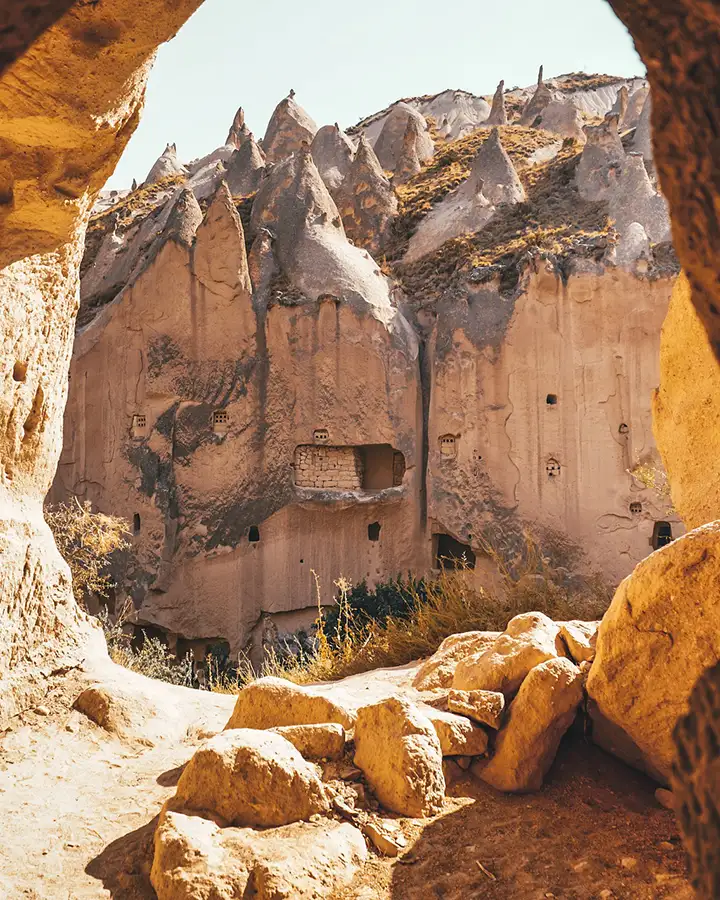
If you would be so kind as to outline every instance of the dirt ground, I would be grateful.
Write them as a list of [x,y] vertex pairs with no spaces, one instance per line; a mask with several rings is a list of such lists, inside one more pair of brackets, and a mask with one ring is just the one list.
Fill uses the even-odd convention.
[[[655,784],[589,744],[578,730],[565,740],[546,786],[537,795],[505,796],[469,778],[452,786],[444,813],[421,826],[410,820],[400,822],[410,842],[400,859],[390,860],[373,855],[350,887],[341,892],[335,900],[470,900],[615,898],[622,900],[653,898],[693,898],[685,876],[685,862],[672,813],[660,807],[654,797]],[[69,707],[83,686],[80,680],[66,679],[51,692],[43,706],[25,716],[0,738],[0,899],[5,900],[61,900],[144,900],[155,896],[148,880],[155,818],[164,799],[171,795],[182,767],[207,732],[221,729],[227,719],[235,698],[152,683],[153,701],[173,715],[152,719],[152,747],[131,737],[109,734]],[[347,679],[341,690],[357,704],[374,699],[408,681],[405,672],[387,672]],[[119,680],[125,689],[141,681],[127,672]]]

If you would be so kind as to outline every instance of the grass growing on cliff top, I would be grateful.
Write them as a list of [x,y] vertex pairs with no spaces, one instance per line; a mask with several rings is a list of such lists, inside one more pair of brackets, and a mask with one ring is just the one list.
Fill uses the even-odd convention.
[[234,693],[256,678],[271,675],[302,684],[334,680],[378,668],[402,665],[435,652],[442,641],[451,634],[473,630],[503,631],[511,618],[523,612],[540,611],[556,620],[581,619],[594,620],[602,617],[611,599],[610,588],[597,577],[588,578],[582,590],[573,590],[558,584],[557,573],[530,539],[522,570],[513,572],[489,546],[487,551],[498,567],[501,583],[497,592],[472,587],[468,569],[444,570],[433,578],[404,581],[407,594],[407,611],[378,620],[359,613],[350,601],[352,584],[344,578],[337,579],[331,628],[327,628],[329,618],[322,608],[322,588],[315,572],[318,608],[317,643],[314,653],[283,654],[271,650],[258,672],[245,659],[231,677],[210,666],[210,684],[213,691]]

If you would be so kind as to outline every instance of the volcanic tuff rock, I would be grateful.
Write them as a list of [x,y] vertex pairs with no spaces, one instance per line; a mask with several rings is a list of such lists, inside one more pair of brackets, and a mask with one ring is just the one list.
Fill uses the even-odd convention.
[[262,143],[262,148],[269,163],[279,163],[298,150],[304,142],[309,144],[313,139],[317,131],[317,125],[303,108],[299,106],[292,97],[287,97],[279,103],[275,109],[269,122]]
[[145,184],[151,184],[159,181],[169,176],[179,174],[188,174],[188,169],[178,160],[176,144],[172,143],[167,145],[165,150],[152,166],[145,180]]
[[523,110],[517,124],[532,127],[536,127],[535,123],[537,119],[554,98],[551,90],[543,82],[543,68],[541,65],[538,75],[538,80],[536,89],[534,93]]
[[451,711],[440,710],[426,704],[422,704],[417,707],[422,715],[429,719],[435,730],[440,743],[441,751],[443,756],[479,756],[486,752],[488,745],[488,734],[472,722],[465,714],[457,715]]
[[[720,558],[716,552],[720,535],[720,523],[714,522],[696,529],[651,554],[620,585],[598,631],[596,654],[587,683],[593,727],[593,739],[606,749],[662,780],[668,779],[675,750],[671,733],[678,718],[685,710],[688,696],[698,677],[720,659],[720,610],[716,601],[716,591],[720,573]],[[702,640],[698,640],[698,621],[702,623]]]
[[355,146],[336,122],[334,125],[322,126],[317,132],[311,144],[311,152],[313,160],[330,193],[334,195],[350,171],[355,153]]
[[579,193],[583,199],[592,201],[607,200],[612,193],[615,183],[615,174],[621,170],[626,155],[618,132],[618,116],[610,116],[602,123],[596,126],[585,126],[585,132],[587,141],[576,170],[576,181]]
[[683,274],[676,283],[661,335],[660,352],[660,385],[653,395],[653,429],[672,491],[672,503],[689,529],[720,519],[720,480],[707,474],[715,472],[720,452],[720,432],[715,425],[720,419],[720,371],[708,340],[707,333],[692,304],[690,284]]
[[541,111],[536,119],[535,127],[551,132],[565,138],[570,138],[584,144],[586,140],[582,119],[578,110],[572,103],[553,100]]
[[489,649],[501,632],[486,632],[474,631],[452,635],[444,639],[435,653],[421,664],[413,680],[413,686],[418,690],[422,691],[451,686],[458,661],[462,658]]
[[504,694],[500,692],[480,690],[464,691],[452,689],[448,695],[448,708],[452,711],[467,717],[481,724],[485,724],[496,730],[500,728],[506,703]]
[[507,116],[504,93],[504,80],[501,80],[498,85],[494,94],[490,113],[483,125],[488,126],[502,126],[507,124]]
[[229,825],[275,827],[289,824],[329,810],[329,802],[315,768],[304,760],[292,744],[279,734],[247,728],[225,730],[209,740],[198,749],[182,772],[174,800],[177,808],[198,812],[207,811]]
[[355,763],[363,772],[378,800],[387,808],[402,815],[417,817],[431,815],[440,811],[444,803],[445,783],[442,767],[442,753],[439,740],[431,722],[417,707],[406,700],[395,696],[359,709],[355,730]]
[[418,146],[420,139],[420,134],[417,120],[409,116],[404,136],[402,148],[395,170],[393,178],[393,184],[404,184],[421,171],[422,166],[418,154]]
[[644,160],[650,171],[654,171],[653,149],[651,127],[652,105],[652,94],[648,91],[637,125],[632,144],[633,150],[642,154]]
[[620,130],[623,131],[637,127],[645,104],[649,93],[649,87],[646,85],[639,87],[630,93],[626,109],[620,121]]
[[243,108],[239,107],[236,113],[231,126],[225,143],[239,149],[248,138],[252,136],[250,131],[245,122],[245,114]]
[[365,137],[361,135],[357,151],[349,172],[336,194],[338,208],[348,237],[356,244],[372,253],[379,252],[387,239],[392,222],[397,214],[398,204],[394,190],[384,173],[373,150]]
[[434,143],[428,131],[428,126],[424,117],[408,104],[402,102],[395,105],[387,116],[379,136],[375,142],[373,148],[383,169],[390,172],[394,172],[403,150],[403,142],[409,118],[415,118],[418,128],[418,137],[416,143],[418,157],[421,162],[431,158],[434,153]]
[[257,191],[266,173],[265,156],[255,141],[252,133],[248,133],[241,145],[232,155],[227,165],[226,179],[232,196],[246,196]]
[[232,715],[226,726],[227,729],[242,728],[269,728],[278,726],[305,725],[325,723],[337,723],[346,728],[353,728],[355,721],[355,716],[325,697],[309,688],[297,685],[280,678],[264,677],[250,684],[239,693]]
[[326,723],[278,726],[272,729],[291,743],[305,759],[324,759],[337,760],[343,757],[345,746],[345,730],[341,724],[326,722]]
[[639,223],[652,243],[671,241],[670,223],[666,200],[652,185],[641,154],[633,152],[626,155],[623,161],[621,172],[618,179],[613,170],[613,178],[617,178],[617,182],[610,193],[609,202],[609,215],[614,220],[616,230],[622,235],[633,222]]
[[579,668],[567,659],[556,658],[537,665],[528,674],[509,709],[506,722],[498,734],[493,755],[487,765],[476,763],[474,769],[480,778],[499,790],[514,792],[525,792],[539,790],[556,754],[561,739],[571,724],[583,697],[582,675]]

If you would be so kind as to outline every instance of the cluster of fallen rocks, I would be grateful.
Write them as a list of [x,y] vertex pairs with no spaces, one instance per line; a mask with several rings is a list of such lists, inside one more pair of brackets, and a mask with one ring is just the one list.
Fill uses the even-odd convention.
[[447,786],[468,773],[503,791],[537,791],[550,767],[561,739],[582,703],[584,679],[594,652],[595,623],[576,622],[556,623],[541,613],[526,613],[512,619],[504,633],[474,632],[451,636],[417,671],[414,696],[393,695],[355,710],[335,702],[318,689],[302,687],[275,677],[262,678],[241,691],[225,730],[204,742],[184,768],[174,797],[165,804],[157,825],[151,880],[160,900],[241,896],[251,889],[256,898],[306,898],[327,896],[349,880],[368,857],[368,847],[389,857],[399,855],[405,843],[398,817],[425,818],[442,813]]

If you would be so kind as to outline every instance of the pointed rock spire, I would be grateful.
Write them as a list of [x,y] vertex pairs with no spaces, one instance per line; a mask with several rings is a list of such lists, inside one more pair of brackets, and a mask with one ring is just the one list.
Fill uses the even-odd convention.
[[262,142],[262,147],[268,162],[277,163],[285,159],[300,148],[303,142],[311,143],[317,131],[317,125],[302,107],[294,101],[294,94],[292,90],[289,96],[280,102],[274,111]]
[[236,113],[231,126],[225,143],[239,149],[251,133],[245,122],[245,114],[243,108],[239,107]]
[[654,171],[654,163],[652,141],[651,114],[652,114],[652,95],[648,92],[636,129],[632,144],[633,150],[641,153],[643,158],[651,171]]
[[311,151],[314,163],[332,195],[340,186],[350,170],[355,151],[354,145],[342,129],[336,124],[323,126],[317,131],[311,145]]
[[150,184],[155,183],[169,176],[179,174],[187,174],[187,170],[178,159],[177,155],[176,144],[167,144],[165,150],[153,165],[145,180],[144,184]]
[[[415,340],[407,331],[406,324],[391,301],[389,284],[370,255],[347,240],[338,210],[313,161],[309,146],[305,144],[287,160],[275,166],[258,193],[253,206],[251,225],[258,241],[264,227],[272,236],[271,249],[280,272],[295,288],[314,301],[330,295],[355,307],[359,312],[371,314],[392,331],[404,335],[403,340]],[[258,270],[256,278],[263,280],[261,260],[253,260],[253,268]],[[260,257],[267,256],[268,237],[259,246]]]
[[383,169],[387,171],[394,172],[402,150],[408,117],[413,117],[417,121],[419,137],[417,143],[418,158],[422,162],[434,156],[434,144],[428,130],[427,121],[419,112],[407,103],[401,102],[394,105],[386,116],[382,129],[374,146],[374,151]]
[[404,184],[421,171],[422,167],[418,155],[418,144],[420,137],[417,122],[413,117],[409,117],[407,124],[400,156],[396,166],[393,181],[395,185]]
[[217,189],[211,200],[203,222],[197,229],[193,259],[193,270],[198,279],[216,294],[231,299],[241,295],[249,296],[252,290],[250,282],[243,227],[227,186],[223,181]]
[[608,115],[617,115],[620,122],[622,122],[625,116],[628,107],[629,95],[628,89],[626,85],[622,85],[619,90],[614,103]]
[[576,172],[576,183],[581,197],[586,200],[595,201],[608,199],[616,180],[615,176],[621,169],[625,156],[625,152],[618,131],[618,116],[607,116],[601,124],[594,126],[586,126],[584,130],[587,140],[579,161]]
[[230,192],[234,196],[247,196],[254,193],[259,187],[265,174],[265,157],[255,141],[252,133],[248,132],[247,138],[233,154],[228,164],[226,178]]
[[632,152],[625,157],[621,173],[614,186],[609,201],[609,213],[615,224],[615,229],[620,235],[624,234],[632,223],[640,223],[653,244],[671,240],[670,220],[666,200],[652,185],[641,154]]
[[337,194],[337,204],[348,236],[358,245],[373,253],[379,251],[387,239],[392,221],[396,217],[398,209],[397,198],[391,185],[384,173],[377,157],[365,136],[361,135],[355,157],[350,170]]
[[643,85],[636,90],[629,96],[627,108],[623,117],[620,122],[620,129],[624,131],[631,128],[635,128],[638,125],[643,108],[649,93],[649,86]]
[[553,95],[549,88],[543,82],[543,66],[541,65],[539,70],[536,91],[526,105],[517,124],[529,127],[534,127],[534,123],[537,118],[553,99]]
[[508,121],[505,103],[504,90],[504,80],[500,80],[495,92],[489,117],[483,124],[486,126],[506,126]]
[[138,186],[137,180],[133,177],[131,187],[131,191],[133,191],[137,190]]
[[478,150],[472,165],[471,173],[466,183],[468,190],[475,190],[474,184],[481,184],[480,188],[489,202],[495,206],[503,204],[514,204],[526,200],[526,194],[513,163],[504,148],[500,138],[499,130],[496,126]]
[[182,188],[178,192],[171,209],[159,242],[163,244],[170,240],[174,241],[186,247],[191,247],[196,232],[203,219],[203,215],[197,200],[191,188]]

